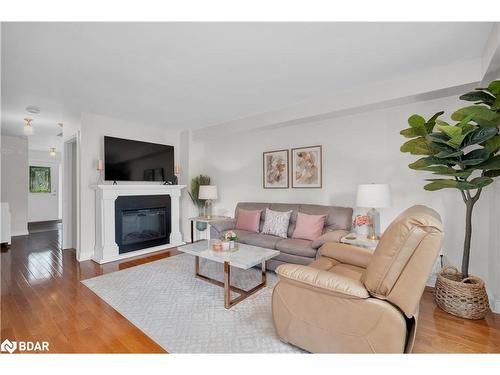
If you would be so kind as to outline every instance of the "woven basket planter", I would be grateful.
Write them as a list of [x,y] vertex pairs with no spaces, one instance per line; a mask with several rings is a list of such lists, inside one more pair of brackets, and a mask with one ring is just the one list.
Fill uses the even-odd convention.
[[484,283],[479,277],[471,276],[462,280],[462,276],[456,268],[452,267],[444,267],[438,275],[434,291],[435,300],[438,306],[445,311],[453,315],[469,319],[483,319],[490,310],[489,302]]

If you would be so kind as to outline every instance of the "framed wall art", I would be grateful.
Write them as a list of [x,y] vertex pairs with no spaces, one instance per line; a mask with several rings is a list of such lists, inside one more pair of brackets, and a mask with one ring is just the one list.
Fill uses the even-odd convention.
[[309,147],[295,148],[291,150],[292,156],[291,154],[292,184],[292,188],[322,188],[322,146],[311,146]]
[[263,152],[263,187],[266,189],[285,189],[289,187],[289,150],[276,150],[276,151]]

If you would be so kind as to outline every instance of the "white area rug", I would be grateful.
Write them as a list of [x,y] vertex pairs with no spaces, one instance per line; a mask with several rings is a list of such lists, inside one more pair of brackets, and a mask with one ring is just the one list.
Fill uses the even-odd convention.
[[[84,284],[166,350],[171,353],[293,353],[302,352],[297,347],[280,342],[274,330],[271,312],[271,294],[278,277],[273,273],[268,271],[268,286],[228,310],[224,308],[223,288],[216,286],[194,277],[194,257],[186,254],[180,254],[175,256],[82,281]],[[260,282],[260,269],[245,270],[231,268],[231,284],[247,290]],[[222,264],[201,260],[201,273],[219,280],[223,280],[223,271]]]

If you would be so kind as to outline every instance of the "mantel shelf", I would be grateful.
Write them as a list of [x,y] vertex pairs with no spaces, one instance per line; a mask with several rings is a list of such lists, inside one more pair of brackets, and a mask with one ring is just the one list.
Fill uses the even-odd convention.
[[182,189],[186,187],[186,185],[174,185],[152,184],[115,184],[117,185],[109,184],[100,184],[98,185],[94,184],[89,186],[95,190],[154,190],[178,190]]

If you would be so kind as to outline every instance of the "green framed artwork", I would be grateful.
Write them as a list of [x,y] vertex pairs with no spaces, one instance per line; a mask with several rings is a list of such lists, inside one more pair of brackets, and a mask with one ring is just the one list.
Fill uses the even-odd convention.
[[30,193],[51,193],[51,168],[43,166],[30,166]]

